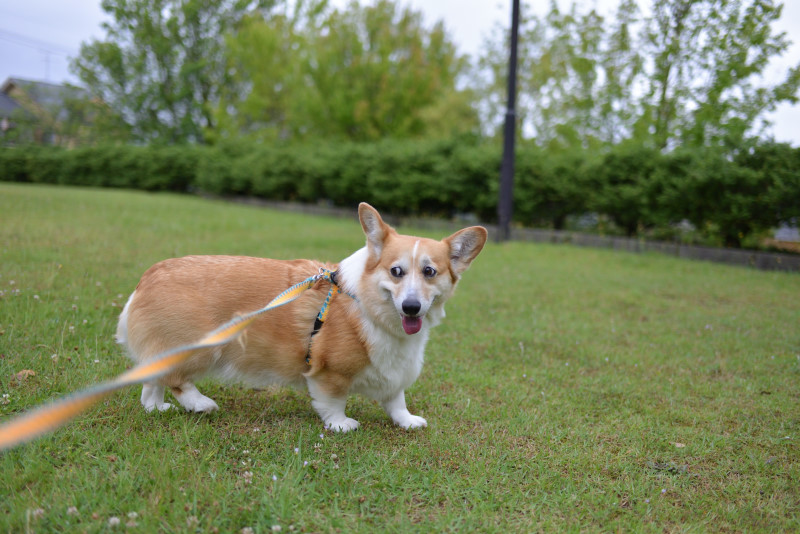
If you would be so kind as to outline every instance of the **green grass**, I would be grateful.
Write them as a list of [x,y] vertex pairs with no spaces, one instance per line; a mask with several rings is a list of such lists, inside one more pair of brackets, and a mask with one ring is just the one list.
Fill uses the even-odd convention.
[[[222,409],[209,417],[182,413],[145,414],[138,402],[139,388],[120,391],[56,433],[0,455],[0,533],[25,531],[238,532],[246,526],[263,533],[280,524],[283,532],[370,532],[495,531],[758,532],[797,531],[800,523],[800,275],[765,272],[666,257],[557,246],[514,243],[488,246],[464,277],[444,324],[433,332],[421,378],[408,392],[410,409],[428,419],[429,428],[409,433],[392,426],[377,404],[352,396],[347,412],[363,424],[357,432],[341,435],[325,432],[305,393],[282,389],[259,391],[205,382],[201,387]],[[0,422],[46,401],[120,374],[131,364],[112,340],[120,308],[146,268],[162,258],[193,253],[224,253],[337,261],[364,244],[357,220],[315,218],[181,196],[0,184],[0,395]],[[26,368],[36,374],[19,380],[14,375]]]

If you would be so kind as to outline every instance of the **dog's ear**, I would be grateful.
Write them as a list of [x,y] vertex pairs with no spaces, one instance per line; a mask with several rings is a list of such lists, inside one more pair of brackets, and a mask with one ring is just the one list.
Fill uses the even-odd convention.
[[478,226],[473,226],[459,231],[445,239],[443,241],[449,245],[450,251],[450,258],[451,268],[457,277],[461,275],[469,266],[485,245],[488,236],[488,232],[485,228]]
[[378,211],[368,204],[362,202],[359,206],[358,211],[360,223],[367,238],[367,246],[371,256],[377,259],[380,255],[386,239],[393,229],[383,221]]

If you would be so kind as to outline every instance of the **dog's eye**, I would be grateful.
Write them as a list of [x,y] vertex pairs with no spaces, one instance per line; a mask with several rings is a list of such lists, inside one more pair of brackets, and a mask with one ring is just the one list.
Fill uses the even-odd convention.
[[427,266],[423,268],[423,274],[426,278],[430,278],[434,277],[437,273],[436,269],[430,266]]
[[397,278],[401,278],[405,273],[401,267],[395,266],[390,269],[390,273],[395,277]]

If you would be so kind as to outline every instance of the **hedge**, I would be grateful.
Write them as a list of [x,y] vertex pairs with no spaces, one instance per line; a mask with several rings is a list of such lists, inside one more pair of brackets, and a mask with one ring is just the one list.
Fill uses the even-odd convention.
[[[368,144],[353,143],[293,145],[261,145],[238,141],[212,146],[102,146],[67,149],[44,147],[0,148],[0,180],[5,181],[127,188],[154,191],[197,192],[225,196],[252,196],[266,199],[351,206],[366,200],[387,213],[451,217],[470,213],[481,221],[494,222],[501,155],[499,146],[472,137],[439,141],[384,141]],[[687,221],[711,238],[730,246],[740,246],[745,238],[800,217],[800,149],[783,144],[764,143],[731,157],[713,151],[679,150],[666,154],[636,144],[621,144],[601,153],[584,151],[556,152],[523,143],[518,149],[515,178],[515,222],[525,226],[564,228],[570,219],[590,212],[610,221],[622,233],[633,236]]]

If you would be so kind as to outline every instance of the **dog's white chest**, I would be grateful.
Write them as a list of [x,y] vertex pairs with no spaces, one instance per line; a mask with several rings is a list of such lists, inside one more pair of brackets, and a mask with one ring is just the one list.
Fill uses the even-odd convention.
[[368,343],[371,348],[369,356],[371,363],[355,377],[352,388],[354,392],[366,395],[377,400],[390,399],[413,384],[420,374],[424,361],[424,351],[428,336],[428,329],[424,328],[418,334],[404,338],[397,338],[374,330],[366,333]]

